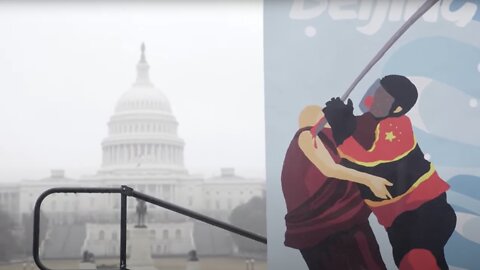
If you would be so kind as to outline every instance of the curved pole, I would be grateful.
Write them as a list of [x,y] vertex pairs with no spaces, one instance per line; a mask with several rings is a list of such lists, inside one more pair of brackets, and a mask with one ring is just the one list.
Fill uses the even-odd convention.
[[[385,44],[377,53],[374,57],[361,72],[355,79],[345,93],[341,96],[341,100],[345,101],[354,89],[363,78],[371,69],[385,54],[402,35],[421,17],[434,5],[440,0],[427,0],[405,23],[401,26]],[[314,133],[312,134],[318,134],[323,128],[327,122],[324,118],[321,118],[315,125],[312,130]]]

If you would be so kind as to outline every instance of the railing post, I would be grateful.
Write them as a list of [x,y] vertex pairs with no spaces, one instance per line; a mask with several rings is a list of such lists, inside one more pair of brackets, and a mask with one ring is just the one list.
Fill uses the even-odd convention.
[[127,269],[126,262],[126,257],[127,229],[127,196],[131,195],[132,194],[132,190],[130,187],[122,185],[121,190],[121,209],[120,232],[120,268],[121,270],[125,270]]

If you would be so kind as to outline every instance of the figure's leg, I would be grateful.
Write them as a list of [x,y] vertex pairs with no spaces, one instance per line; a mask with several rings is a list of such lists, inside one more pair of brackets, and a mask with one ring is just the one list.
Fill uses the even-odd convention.
[[446,261],[443,248],[441,249],[433,252],[434,257],[435,255],[436,261],[440,269],[444,270],[448,270],[449,268],[447,261]]
[[356,245],[356,241],[351,232],[341,232],[330,236],[325,240],[310,248],[300,250],[301,253],[310,270],[367,270],[358,259],[360,255],[359,251]]
[[387,230],[392,247],[396,264],[400,266],[404,260],[403,264],[416,266],[424,261],[426,263],[430,262],[431,258],[434,257],[438,269],[448,269],[443,250],[445,245],[453,232],[456,224],[456,217],[454,212],[450,205],[446,202],[446,195],[441,195],[435,199],[426,203],[417,209],[401,214]]
[[444,253],[444,248],[455,229],[456,223],[456,215],[452,207],[446,202],[446,195],[443,195],[436,199],[425,209],[425,213],[423,214],[425,222],[428,226],[424,233],[426,242],[429,244],[430,249],[435,257],[439,267],[443,270],[449,269]]
[[367,221],[365,224],[358,225],[347,231],[337,233],[311,248],[300,250],[301,253],[310,270],[385,270],[386,268],[381,257],[376,239]]
[[367,220],[367,222],[358,226],[358,230],[353,234],[356,240],[356,244],[358,248],[357,253],[361,254],[361,259],[366,268],[370,270],[382,270],[387,269],[383,261],[381,256],[379,247],[373,232],[370,225]]
[[399,266],[399,270],[440,270],[436,260],[431,251],[424,249],[412,249],[404,255],[400,262]]

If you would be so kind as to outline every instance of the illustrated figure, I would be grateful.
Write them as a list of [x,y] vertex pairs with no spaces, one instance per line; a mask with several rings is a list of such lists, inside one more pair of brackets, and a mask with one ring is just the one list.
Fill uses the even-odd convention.
[[388,75],[374,83],[363,98],[360,106],[364,114],[354,117],[352,102],[345,104],[337,97],[328,102],[324,110],[325,116],[331,127],[342,159],[341,164],[353,169],[388,179],[394,185],[387,187],[393,199],[380,198],[360,184],[359,188],[362,196],[379,221],[386,229],[392,247],[395,263],[401,269],[449,269],[444,256],[444,247],[454,230],[456,223],[456,214],[445,198],[449,186],[437,173],[433,165],[426,158],[415,139],[410,119],[405,115],[415,104],[418,96],[416,87],[408,78],[398,75]]
[[283,192],[288,212],[285,218],[287,229],[285,235],[285,245],[292,248],[299,249],[310,270],[330,269],[341,270],[355,270],[366,269],[371,270],[386,269],[380,255],[379,248],[368,221],[368,217],[371,212],[363,201],[355,182],[363,185],[381,199],[391,196],[385,187],[391,185],[386,179],[350,169],[336,163],[340,161],[330,128],[326,127],[316,136],[312,138],[310,129],[323,115],[321,106],[308,106],[302,111],[299,121],[300,127],[293,138],[285,156],[281,178]]
[[137,198],[137,202],[136,211],[138,219],[137,220],[137,225],[134,227],[140,228],[144,228],[146,227],[145,222],[145,218],[147,210],[147,207],[145,201],[138,199]]

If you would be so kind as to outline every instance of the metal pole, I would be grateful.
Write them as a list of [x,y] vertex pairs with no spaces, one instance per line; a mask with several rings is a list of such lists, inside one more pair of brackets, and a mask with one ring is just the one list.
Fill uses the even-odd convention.
[[229,224],[209,217],[201,214],[179,206],[163,200],[161,200],[143,193],[132,190],[132,194],[130,196],[137,198],[156,205],[173,211],[206,223],[223,229],[245,237],[262,243],[267,244],[267,239],[264,237]]
[[132,193],[132,189],[126,186],[122,186],[121,189],[121,209],[120,232],[120,269],[122,270],[126,270],[126,248],[127,238],[126,240],[127,234],[127,196]]
[[[351,85],[341,97],[341,101],[345,101],[354,89],[363,78],[370,70],[385,54],[402,35],[422,16],[434,5],[440,0],[427,0],[409,19],[405,22],[381,48],[374,57],[361,72],[355,79]],[[315,134],[318,134],[323,128],[327,122],[323,117],[315,126]]]

